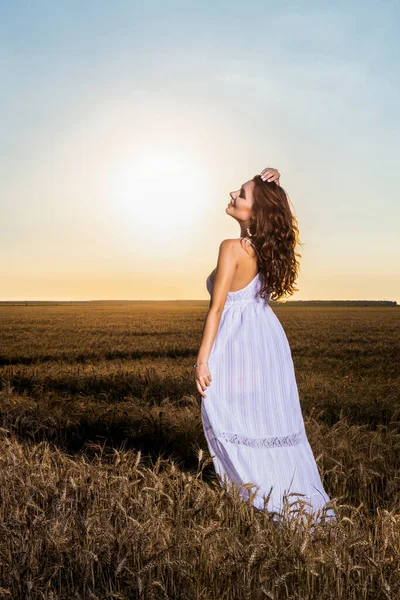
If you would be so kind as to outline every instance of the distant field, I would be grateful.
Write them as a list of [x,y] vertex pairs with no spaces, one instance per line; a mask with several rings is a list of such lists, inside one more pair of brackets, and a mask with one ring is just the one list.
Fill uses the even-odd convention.
[[334,538],[327,527],[318,527],[312,537],[306,524],[297,530],[284,521],[278,528],[266,515],[241,502],[236,492],[220,487],[209,456],[200,418],[200,398],[192,377],[208,303],[198,302],[110,304],[73,304],[37,306],[0,305],[0,462],[1,524],[0,547],[0,598],[131,598],[212,599],[390,599],[400,598],[400,312],[397,306],[272,306],[285,329],[291,348],[307,432],[326,490],[336,505],[338,525]]
[[[87,306],[131,306],[157,304],[175,304],[193,306],[208,306],[209,301],[201,300],[160,300],[156,301],[152,300],[110,300],[74,301],[32,301],[0,301],[0,306],[76,306],[80,305]],[[289,300],[286,302],[276,302],[271,300],[269,305],[280,307],[317,306],[321,307],[336,306],[341,306],[386,307],[388,306],[397,307],[397,301],[379,300]]]

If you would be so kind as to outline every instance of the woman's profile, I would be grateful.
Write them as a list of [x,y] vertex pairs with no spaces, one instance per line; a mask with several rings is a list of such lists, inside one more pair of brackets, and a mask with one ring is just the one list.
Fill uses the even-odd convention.
[[[305,431],[291,351],[284,329],[269,304],[269,299],[276,300],[293,294],[298,273],[298,234],[297,221],[290,208],[288,195],[279,183],[280,174],[277,169],[267,168],[230,194],[231,200],[225,211],[240,224],[239,239],[226,239],[220,244],[217,265],[206,281],[210,302],[197,359],[194,366],[196,386],[201,395],[201,416],[208,447],[217,473],[222,479],[234,484],[254,484],[254,507],[281,515],[285,495],[294,510],[298,509],[297,495],[306,511],[328,518],[335,518],[333,509],[321,510],[330,499],[323,487],[315,459]],[[248,489],[244,488],[239,492],[244,499],[248,499]]]

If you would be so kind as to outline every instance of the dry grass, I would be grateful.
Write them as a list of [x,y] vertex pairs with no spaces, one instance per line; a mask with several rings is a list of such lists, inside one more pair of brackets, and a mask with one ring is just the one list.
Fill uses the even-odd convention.
[[0,552],[0,598],[93,599],[265,599],[395,599],[400,597],[400,547],[399,314],[396,308],[367,308],[273,307],[287,333],[292,350],[307,433],[326,489],[338,516],[337,523],[310,525],[306,515],[274,522],[269,515],[242,501],[236,489],[218,483],[201,429],[200,400],[192,379],[192,366],[198,350],[207,305],[180,305],[0,307],[0,426],[0,501],[1,519]]

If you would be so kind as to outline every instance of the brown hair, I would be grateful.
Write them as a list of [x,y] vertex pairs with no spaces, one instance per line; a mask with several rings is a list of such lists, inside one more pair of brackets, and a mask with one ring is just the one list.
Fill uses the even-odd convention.
[[271,299],[276,300],[292,294],[299,289],[293,286],[298,276],[299,263],[296,257],[301,257],[295,250],[297,244],[302,245],[299,241],[299,233],[297,220],[290,208],[288,195],[282,187],[274,182],[265,182],[259,174],[252,178],[254,184],[253,195],[254,199],[253,208],[253,219],[249,228],[251,239],[259,254],[259,267],[265,277],[260,292],[261,298],[271,292]]

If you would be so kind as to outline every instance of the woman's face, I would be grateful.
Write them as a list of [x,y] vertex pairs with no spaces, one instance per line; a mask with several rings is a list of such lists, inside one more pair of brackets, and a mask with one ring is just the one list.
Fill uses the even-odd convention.
[[240,190],[230,192],[231,202],[227,206],[226,213],[240,221],[248,221],[252,216],[253,197],[254,181],[250,180],[241,186]]

